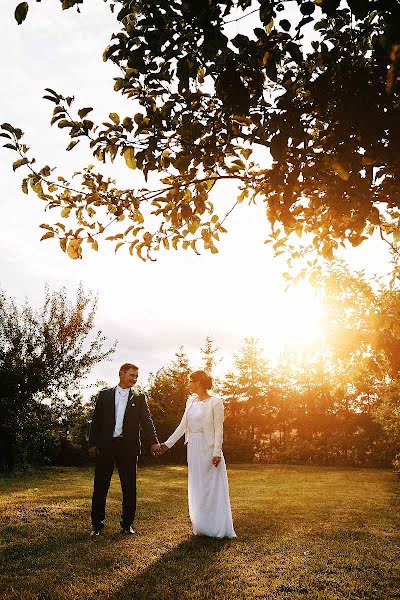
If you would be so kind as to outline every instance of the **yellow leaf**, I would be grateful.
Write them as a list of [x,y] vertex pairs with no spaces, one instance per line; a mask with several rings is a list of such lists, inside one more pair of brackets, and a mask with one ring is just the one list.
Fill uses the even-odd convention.
[[274,21],[272,18],[271,20],[265,27],[266,32],[269,33],[271,32],[274,26]]
[[372,224],[376,225],[380,225],[380,214],[379,210],[375,207],[372,207],[371,211],[369,215],[369,220]]
[[216,177],[215,179],[211,179],[206,181],[205,183],[205,187],[208,192],[212,189],[216,182]]
[[65,207],[61,212],[61,216],[62,218],[66,218],[69,217],[71,210],[71,208],[69,207]]
[[241,151],[241,153],[245,158],[247,161],[249,157],[252,153],[252,150],[250,149],[243,148]]
[[65,251],[66,253],[67,242],[67,238],[60,238],[59,242],[60,244],[60,246],[64,253]]
[[123,154],[126,164],[129,168],[134,169],[135,169],[137,165],[135,157],[133,148],[129,147],[127,148],[126,148]]
[[198,255],[200,255],[200,254],[197,249],[196,246],[196,240],[192,240],[191,243],[191,247],[194,252]]
[[42,241],[46,239],[54,237],[54,232],[48,232],[46,233],[41,237],[40,241]]
[[116,113],[111,113],[110,112],[109,117],[116,125],[119,125],[120,123],[120,118],[118,114]]
[[332,167],[335,172],[342,180],[346,181],[350,178],[350,173],[346,167],[341,163],[337,160],[332,161]]
[[104,149],[99,149],[101,150],[96,151],[95,156],[99,161],[103,161],[104,163],[105,154]]
[[129,248],[129,252],[131,256],[133,255],[133,251],[135,246],[138,242],[138,240],[134,240],[130,245]]
[[239,115],[232,115],[232,119],[236,121],[247,125],[251,125],[253,122],[251,118]]
[[92,243],[92,249],[96,251],[98,251],[98,243],[95,239]]
[[237,203],[239,203],[243,202],[244,199],[247,198],[248,194],[248,188],[244,189],[238,197],[237,199]]
[[81,252],[82,254],[81,247],[82,240],[81,238],[75,239],[75,238],[70,240],[68,245],[67,252],[68,256],[72,259],[75,260],[79,258],[81,258]]

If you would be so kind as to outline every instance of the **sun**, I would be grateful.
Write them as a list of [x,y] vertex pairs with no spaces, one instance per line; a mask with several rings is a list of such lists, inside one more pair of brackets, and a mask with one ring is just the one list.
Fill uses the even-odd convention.
[[259,319],[255,313],[253,318],[257,323],[257,327],[253,327],[254,335],[259,338],[265,350],[271,355],[277,357],[284,351],[306,352],[316,348],[323,341],[324,327],[324,306],[319,293],[310,285],[304,282],[289,288],[286,292],[282,291],[270,304],[268,312],[269,319]]
[[284,301],[280,310],[280,326],[282,339],[287,346],[297,346],[302,345],[307,346],[318,341],[323,333],[323,323],[324,309],[323,304],[316,290],[305,283],[291,288],[286,292]]

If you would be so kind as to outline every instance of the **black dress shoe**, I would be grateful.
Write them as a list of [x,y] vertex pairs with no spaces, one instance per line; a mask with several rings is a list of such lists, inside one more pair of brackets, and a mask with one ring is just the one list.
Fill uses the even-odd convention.
[[135,533],[135,531],[132,526],[122,526],[121,531],[122,534],[130,535],[134,535]]
[[93,538],[96,538],[100,536],[101,534],[101,529],[95,528],[93,528],[90,535],[92,539]]

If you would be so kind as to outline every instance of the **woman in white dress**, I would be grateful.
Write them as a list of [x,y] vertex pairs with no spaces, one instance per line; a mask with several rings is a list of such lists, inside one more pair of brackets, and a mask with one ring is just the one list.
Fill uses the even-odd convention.
[[160,455],[168,450],[184,435],[187,446],[188,476],[188,493],[189,513],[192,524],[194,535],[203,535],[215,538],[235,538],[229,495],[228,481],[225,461],[222,452],[224,410],[222,399],[217,396],[208,394],[212,384],[212,379],[203,371],[196,371],[190,375],[189,389],[191,394],[187,402],[182,420],[174,432],[160,447]]

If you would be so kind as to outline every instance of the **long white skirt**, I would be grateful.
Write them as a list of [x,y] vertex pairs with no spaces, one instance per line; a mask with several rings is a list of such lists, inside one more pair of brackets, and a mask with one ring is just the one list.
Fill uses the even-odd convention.
[[235,538],[236,534],[234,530],[230,503],[228,481],[225,461],[223,455],[217,468],[212,464],[213,448],[208,445],[203,432],[191,432],[189,436],[187,451],[188,465],[188,491],[189,513],[192,524],[194,535],[203,535],[216,538]]

